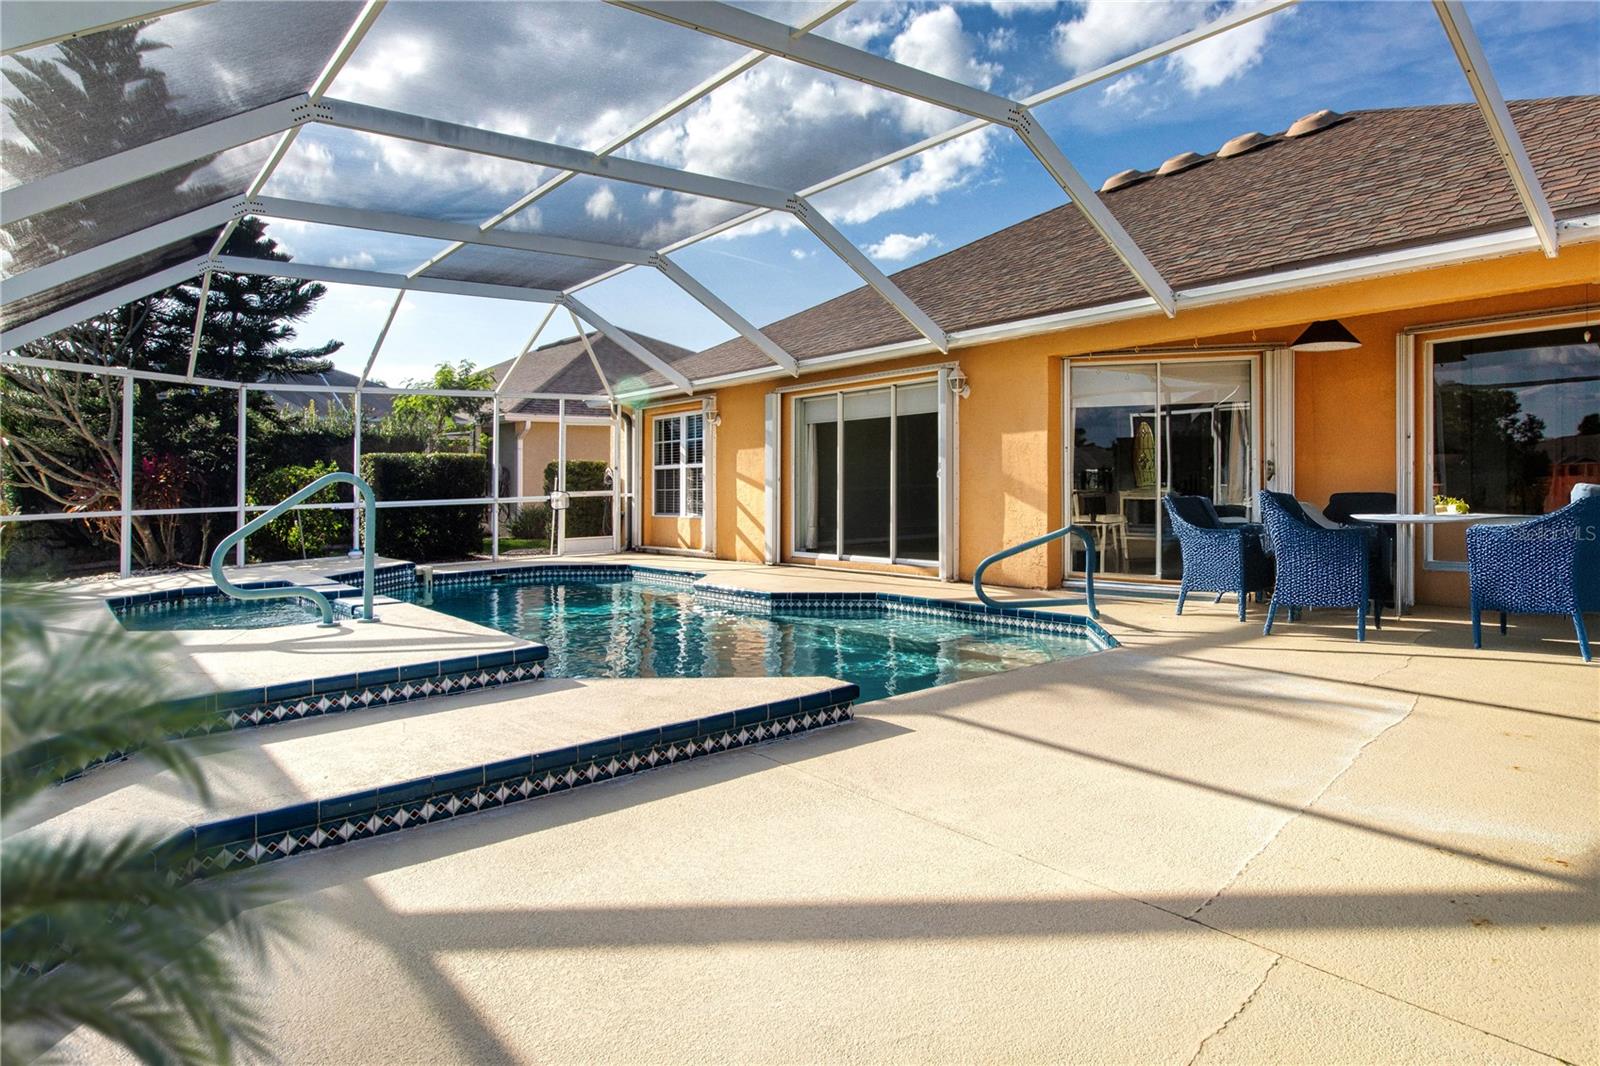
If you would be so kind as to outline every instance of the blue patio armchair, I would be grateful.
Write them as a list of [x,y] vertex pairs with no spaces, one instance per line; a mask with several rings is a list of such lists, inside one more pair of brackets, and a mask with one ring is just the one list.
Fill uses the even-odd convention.
[[1481,613],[1485,611],[1498,611],[1500,633],[1505,633],[1508,613],[1571,615],[1584,662],[1593,661],[1583,615],[1585,611],[1600,611],[1600,495],[1582,495],[1575,489],[1573,503],[1543,517],[1513,525],[1473,525],[1466,534],[1468,556],[1473,646],[1481,649]]
[[1210,498],[1169,494],[1164,500],[1173,533],[1179,541],[1182,558],[1182,575],[1176,613],[1181,615],[1186,597],[1190,591],[1208,591],[1217,593],[1217,603],[1227,591],[1237,593],[1239,621],[1245,620],[1247,594],[1255,592],[1259,601],[1271,585],[1271,565],[1262,546],[1262,527],[1251,524],[1223,526]]
[[1288,608],[1291,621],[1297,620],[1301,609],[1308,607],[1348,607],[1357,611],[1357,641],[1364,641],[1369,610],[1380,629],[1382,605],[1388,590],[1380,574],[1374,581],[1370,546],[1376,530],[1358,526],[1327,529],[1311,520],[1292,496],[1263,490],[1259,495],[1262,518],[1274,552],[1276,579],[1263,632],[1270,635],[1279,608]]

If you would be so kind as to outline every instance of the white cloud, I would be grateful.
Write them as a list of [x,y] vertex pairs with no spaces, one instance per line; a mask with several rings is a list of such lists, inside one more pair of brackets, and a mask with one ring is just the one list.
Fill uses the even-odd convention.
[[1002,52],[1011,50],[1017,44],[1017,33],[1013,27],[1003,26],[994,29],[985,36],[984,41],[986,49],[992,52]]
[[[1076,18],[1055,26],[1054,44],[1057,57],[1070,69],[1080,73],[1193,29],[1220,14],[1193,0],[1151,0],[1139,4],[1118,0],[1088,0]],[[1219,86],[1257,65],[1279,13],[1249,22],[1175,52],[1163,62],[1161,69],[1175,76],[1183,89],[1193,96]],[[1139,74],[1114,81],[1101,93],[1105,103],[1117,103],[1138,85],[1147,83]],[[1231,10],[1245,6],[1236,3]]]
[[403,35],[381,40],[381,47],[375,51],[359,50],[351,62],[344,67],[337,80],[340,91],[351,95],[388,94],[404,83],[425,73],[429,68],[434,49],[433,41],[417,35]]
[[[987,89],[1001,70],[999,65],[980,61],[976,58],[973,38],[964,31],[959,14],[950,5],[917,14],[890,45],[890,56],[896,61],[955,81]],[[902,99],[902,123],[908,127],[927,134],[936,133],[950,126],[950,111],[933,105]]]
[[796,248],[790,248],[790,256],[797,261],[802,261],[812,257],[814,253],[812,251]]
[[821,35],[857,48],[865,48],[873,40],[881,37],[897,28],[905,12],[896,6],[878,4],[850,9],[844,14],[828,21],[817,32]]
[[1266,16],[1192,45],[1173,54],[1169,62],[1180,74],[1184,87],[1194,93],[1217,87],[1238,76],[1260,61],[1275,16]]
[[1104,102],[1111,104],[1117,103],[1134,91],[1145,84],[1145,76],[1137,71],[1115,79],[1108,83],[1102,91],[1101,96]]
[[865,249],[867,255],[874,259],[888,261],[902,261],[932,245],[938,244],[934,234],[925,232],[913,236],[900,233],[892,233],[887,235],[880,241],[870,245]]
[[329,265],[336,268],[351,269],[372,269],[375,264],[375,258],[368,252],[362,250],[352,254],[341,255],[331,259]]
[[1151,0],[1133,4],[1124,0],[1087,0],[1076,18],[1057,25],[1053,33],[1055,51],[1062,63],[1075,72],[1091,69],[1187,31],[1205,18],[1205,4],[1187,0]]
[[994,127],[986,127],[928,150],[910,159],[873,171],[845,185],[816,196],[815,200],[834,221],[850,224],[866,222],[882,214],[923,202],[935,202],[941,194],[967,184],[980,173],[990,157],[996,133]]
[[603,186],[595,190],[586,200],[584,207],[585,213],[590,219],[603,220],[615,217],[619,214],[616,197],[613,191],[609,187]]

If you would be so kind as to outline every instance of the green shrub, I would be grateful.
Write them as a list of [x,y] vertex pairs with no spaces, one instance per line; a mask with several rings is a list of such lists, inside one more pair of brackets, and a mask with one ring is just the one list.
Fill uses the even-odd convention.
[[552,512],[548,504],[527,504],[518,509],[504,528],[504,535],[521,540],[542,540],[548,542],[551,530]]
[[[379,501],[438,499],[485,495],[488,483],[488,461],[486,456],[442,453],[365,453],[361,459],[361,475],[371,486]],[[377,549],[381,555],[421,562],[465,558],[481,550],[487,508],[480,505],[413,507],[380,510],[377,525]]]
[[[566,537],[573,538],[609,535],[612,531],[610,498],[597,498],[571,499],[566,518]],[[575,492],[604,490],[610,488],[605,479],[606,463],[600,461],[568,460],[566,492]],[[554,491],[559,464],[551,461],[545,468],[544,485],[546,495]]]
[[[350,543],[350,512],[337,510],[306,510],[292,512],[270,522],[247,538],[247,550],[255,561],[272,561],[337,553]],[[246,498],[250,505],[272,505],[282,501],[314,480],[339,469],[333,461],[319,461],[306,465],[283,465],[257,476]],[[307,499],[305,503],[333,503],[339,501],[350,491],[339,486],[328,486]]]

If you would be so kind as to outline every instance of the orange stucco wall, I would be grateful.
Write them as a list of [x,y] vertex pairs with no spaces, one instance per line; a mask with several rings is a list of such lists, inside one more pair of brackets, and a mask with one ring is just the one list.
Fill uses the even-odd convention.
[[[654,434],[657,416],[700,410],[702,404],[698,401],[653,407],[643,413],[643,442],[640,473],[641,493],[638,498],[641,509],[641,541],[644,546],[680,550],[704,550],[702,522],[700,518],[658,517],[653,513],[653,474]],[[706,433],[718,432],[713,427],[707,426]],[[759,436],[761,418],[757,417],[757,431]]]
[[[963,579],[991,551],[1052,529],[1062,521],[1062,375],[1065,358],[1140,349],[1258,345],[1263,349],[1287,345],[1312,319],[1339,318],[1363,342],[1361,349],[1331,353],[1303,353],[1296,358],[1296,495],[1320,504],[1334,491],[1395,490],[1396,337],[1400,331],[1442,322],[1600,303],[1600,244],[1574,246],[1554,261],[1536,253],[1267,297],[1217,307],[1183,310],[1174,319],[1152,316],[1010,341],[807,375],[806,383],[957,362],[968,377],[972,395],[959,403],[959,561]],[[718,555],[747,562],[762,560],[765,522],[764,397],[791,378],[729,387],[716,393],[720,413],[713,490],[717,495]],[[991,572],[997,582],[1035,588],[1056,585],[1062,579],[1062,552],[1056,547],[1013,558]],[[1418,594],[1426,602],[1453,602],[1465,596],[1464,576],[1419,571]],[[671,540],[648,522],[653,545]],[[784,530],[787,539],[789,500],[784,500]]]
[[[558,459],[558,423],[552,422],[524,422],[520,438],[523,465],[521,495],[532,496],[543,494],[545,468]],[[610,425],[569,424],[567,428],[567,456],[569,461],[610,461]]]

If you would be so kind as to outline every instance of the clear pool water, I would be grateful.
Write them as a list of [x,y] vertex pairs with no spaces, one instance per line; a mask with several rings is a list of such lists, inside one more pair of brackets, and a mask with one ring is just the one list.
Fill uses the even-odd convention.
[[179,600],[167,601],[119,609],[116,613],[121,625],[130,630],[205,630],[261,628],[319,622],[321,617],[318,609],[304,600],[277,599],[261,601],[243,601],[224,596],[208,596]]
[[858,684],[862,702],[1031,665],[1076,657],[1098,650],[1088,638],[1032,632],[960,619],[882,613],[873,609],[845,615],[761,615],[705,605],[689,591],[628,581],[439,588],[428,603],[417,589],[394,592],[394,596],[549,646],[546,668],[551,676],[575,678],[626,677],[832,676]]

